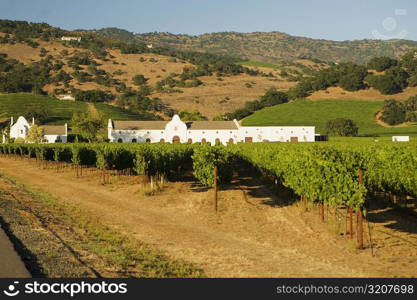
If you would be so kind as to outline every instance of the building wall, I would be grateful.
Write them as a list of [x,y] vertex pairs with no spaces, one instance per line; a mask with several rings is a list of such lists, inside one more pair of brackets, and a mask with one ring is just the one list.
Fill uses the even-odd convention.
[[46,135],[45,134],[44,139],[47,140],[47,143],[56,143],[56,141],[58,138],[58,136],[61,140],[61,143],[67,143],[67,136],[63,135]]
[[230,142],[234,143],[247,141],[258,142],[262,142],[266,141],[273,142],[315,142],[315,127],[309,126],[296,126],[288,127],[284,126],[244,127],[237,125],[239,129],[218,130],[214,129],[200,130],[192,130],[188,129],[185,123],[180,120],[178,116],[174,116],[171,122],[167,123],[165,130],[113,130],[111,121],[109,121],[108,135],[110,142],[132,142],[133,139],[137,142],[149,142],[153,143],[163,141],[172,143],[175,136],[182,143],[192,142],[193,143],[205,141],[213,145],[218,141],[225,145]]
[[245,141],[245,137],[252,137],[253,142],[260,142],[264,141],[275,142],[291,142],[291,138],[297,138],[298,142],[315,142],[315,127],[309,126],[281,126],[251,127],[246,126],[246,127],[239,127],[240,141]]
[[18,138],[22,138],[25,139],[29,131],[30,125],[26,120],[25,118],[21,117],[19,117],[16,123],[11,126],[10,131],[10,138],[14,138],[14,139]]
[[110,142],[119,142],[120,139],[122,140],[120,142],[136,142],[147,142],[155,143],[161,141],[161,139],[166,139],[164,130],[115,130],[109,129],[109,134],[108,139],[109,137]]
[[[11,126],[10,131],[10,138],[21,138],[26,139],[28,133],[31,126],[24,117],[19,117],[16,123]],[[48,144],[49,143],[55,143],[55,142],[59,136],[60,138],[62,143],[66,143],[67,141],[67,135],[44,135],[44,140],[46,140]],[[67,126],[66,123],[65,126]]]

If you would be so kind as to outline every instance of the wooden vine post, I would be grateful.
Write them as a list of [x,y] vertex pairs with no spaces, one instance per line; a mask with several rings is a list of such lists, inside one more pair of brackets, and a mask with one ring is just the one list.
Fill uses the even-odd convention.
[[218,171],[218,167],[216,166],[214,166],[214,181],[213,185],[214,189],[214,201],[213,203],[215,212],[217,213],[218,207],[218,200],[217,189],[218,189],[217,185]]
[[[361,206],[358,210],[358,213],[357,218],[358,216],[357,224],[358,228],[357,232],[358,236],[358,247],[359,249],[363,249],[363,215],[362,208]],[[363,170],[360,169],[358,175],[358,180],[360,185],[363,185]]]
[[349,214],[349,230],[350,238],[353,239],[353,212],[352,207],[350,207],[348,208]]

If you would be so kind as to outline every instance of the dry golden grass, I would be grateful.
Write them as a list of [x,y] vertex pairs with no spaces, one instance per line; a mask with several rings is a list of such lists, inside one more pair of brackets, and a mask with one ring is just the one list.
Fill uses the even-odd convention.
[[307,98],[311,100],[326,99],[332,100],[337,99],[345,99],[370,100],[385,100],[389,99],[404,100],[408,99],[408,98],[417,94],[417,87],[408,87],[401,93],[393,95],[382,95],[379,91],[372,88],[367,89],[353,92],[346,91],[339,87],[332,87],[325,90],[315,92]]
[[41,58],[39,54],[41,48],[45,48],[48,52],[48,55],[52,55],[55,59],[59,54],[59,52],[66,48],[70,54],[76,50],[73,48],[65,47],[62,43],[53,41],[47,42],[36,39],[32,39],[41,45],[37,48],[33,48],[25,44],[18,43],[13,45],[11,44],[0,44],[0,53],[6,53],[9,58],[15,59],[26,64],[29,63],[40,60]]
[[[200,78],[204,84],[198,87],[192,88],[182,88],[183,93],[174,93],[170,94],[162,93],[157,93],[152,96],[161,98],[164,102],[168,104],[173,108],[178,110],[191,109],[198,109],[202,114],[210,119],[221,113],[231,112],[238,108],[242,107],[246,101],[251,101],[256,99],[260,96],[264,94],[266,90],[273,87],[279,90],[284,91],[296,84],[292,82],[280,81],[272,78],[257,76],[252,76],[245,74],[235,76],[223,77],[223,81],[219,81],[213,76],[205,76]],[[252,84],[251,89],[245,86],[246,83]],[[229,96],[229,100],[224,99]]]
[[[115,75],[114,77],[125,82],[129,86],[133,86],[132,77],[138,74],[142,74],[147,78],[149,78],[148,84],[153,85],[158,81],[166,77],[171,73],[181,73],[184,67],[192,67],[193,65],[189,63],[181,61],[177,59],[177,62],[169,62],[170,57],[160,55],[145,53],[147,54],[121,54],[119,50],[111,50],[110,54],[116,57],[111,61],[115,61],[120,64],[113,64],[113,62],[99,62],[102,64],[101,68],[112,74],[118,69],[126,73],[122,75]],[[141,57],[145,59],[144,63],[139,61]],[[150,59],[156,60],[156,62],[151,62]]]
[[[224,77],[221,82],[214,76],[205,76],[200,78],[204,84],[193,88],[178,88],[183,93],[153,93],[151,97],[158,97],[174,109],[183,110],[197,109],[210,119],[221,113],[231,112],[243,106],[246,101],[254,100],[264,94],[266,90],[273,87],[284,92],[297,83],[283,80],[279,75],[280,71],[265,67],[248,67],[265,73],[271,73],[276,77],[250,76],[246,74]],[[107,61],[97,60],[98,68],[104,70],[123,82],[129,87],[136,88],[131,79],[134,75],[141,74],[149,79],[148,84],[153,87],[156,82],[166,77],[171,73],[181,73],[184,67],[192,67],[193,65],[178,59],[174,63],[170,57],[153,54],[121,54],[119,50],[109,50],[110,54],[114,57]],[[85,51],[87,50],[68,47],[58,41],[47,42],[39,40],[34,40],[41,45],[37,48],[33,48],[25,44],[0,44],[0,53],[5,53],[11,58],[27,63],[40,60],[40,48],[45,48],[54,59],[60,59],[67,64],[67,58],[77,51]],[[355,92],[349,92],[337,87],[332,87],[324,91],[316,91],[307,99],[347,99],[378,100],[393,99],[404,100],[417,94],[417,87],[407,88],[404,92],[394,95],[383,95],[376,90],[372,88]],[[117,94],[115,88],[103,86],[93,82],[79,83],[75,80],[71,80],[70,85],[82,90],[99,89],[108,91]],[[319,68],[319,64],[306,59],[299,59],[294,61],[310,68]],[[55,89],[64,86],[48,85],[44,89],[50,93]],[[65,64],[62,69],[68,73],[75,71]],[[63,57],[59,53],[66,48],[69,56]],[[285,67],[302,71],[296,66]],[[113,73],[117,71],[122,71],[121,76]],[[251,88],[245,87],[247,83],[251,84]],[[381,74],[375,70],[373,74]],[[140,58],[146,60],[141,63]],[[86,67],[82,66],[85,72]]]

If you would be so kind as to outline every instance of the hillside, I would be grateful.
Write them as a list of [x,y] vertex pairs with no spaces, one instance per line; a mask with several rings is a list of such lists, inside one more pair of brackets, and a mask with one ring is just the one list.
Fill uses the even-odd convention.
[[[246,106],[248,101],[256,100],[272,87],[284,93],[301,81],[315,76],[316,71],[327,70],[337,65],[330,65],[317,58],[310,59],[300,58],[290,49],[291,43],[283,48],[288,55],[295,55],[291,60],[281,60],[267,63],[262,57],[253,57],[260,60],[245,60],[240,57],[234,57],[233,46],[227,56],[198,52],[182,51],[195,46],[192,42],[187,42],[187,49],[183,48],[181,38],[178,43],[178,50],[173,49],[168,43],[161,46],[157,44],[148,45],[152,41],[139,41],[137,35],[115,28],[93,31],[66,31],[43,24],[0,20],[0,90],[8,93],[25,92],[36,94],[47,94],[52,97],[72,93],[78,101],[101,103],[116,107],[124,112],[129,111],[138,116],[170,118],[174,112],[185,110],[197,110],[209,119],[235,111]],[[417,93],[417,87],[407,87],[404,91],[391,95],[383,95],[377,90],[365,86],[358,91],[348,92],[338,87],[332,87],[312,92],[308,99],[356,99],[360,100],[407,99]],[[262,41],[263,33],[243,34],[223,33],[202,36],[220,41],[232,36],[238,41],[247,36],[249,41],[256,43],[261,56],[264,46],[273,54],[278,48],[273,42],[264,44]],[[393,45],[398,42],[407,46],[395,46],[395,52],[401,53],[414,44],[403,41],[391,42],[367,41],[376,45]],[[270,33],[269,38],[275,41],[275,35],[281,39],[289,39],[288,35],[277,33]],[[62,36],[80,37],[82,41],[61,41]],[[369,52],[369,56],[387,54],[378,52],[379,46]],[[310,41],[312,45],[316,43],[334,43],[326,41]],[[157,38],[164,34],[141,35]],[[205,50],[206,43],[193,50]],[[343,61],[343,53],[333,52],[329,56],[338,54]],[[133,39],[135,43],[126,43]],[[298,41],[298,37],[290,39]],[[173,35],[165,34],[169,38]]]
[[[197,109],[210,119],[220,113],[230,112],[244,105],[246,101],[255,99],[264,93],[269,88],[274,87],[284,91],[296,83],[282,80],[272,68],[268,70],[274,73],[275,78],[242,74],[222,76],[220,80],[215,75],[198,77],[202,84],[191,88],[176,87],[172,90],[152,91],[149,96],[159,98],[169,107],[176,110]],[[135,54],[123,54],[118,50],[108,50],[111,57],[105,60],[93,58],[98,65],[96,69],[105,71],[110,78],[118,81],[131,89],[139,88],[133,84],[132,77],[138,74],[143,74],[148,80],[146,85],[153,87],[156,83],[172,74],[180,74],[184,68],[196,67],[190,63],[180,60],[174,60],[170,57],[151,53]],[[72,77],[67,83],[68,87],[86,91],[96,89],[108,91],[116,95],[120,94],[115,86],[110,86],[93,81],[81,82],[71,75],[75,71],[68,65],[71,57],[87,50],[74,47],[67,47],[59,41],[44,42],[39,40],[34,40],[41,45],[36,49],[21,43],[0,45],[0,53],[7,54],[8,58],[17,60],[26,64],[41,60],[38,49],[43,47],[53,58],[54,63],[60,61],[64,63],[61,70],[52,72],[52,77],[62,70]],[[69,90],[60,82],[46,84],[44,88],[50,95],[59,94],[60,89]],[[81,66],[83,72],[89,74],[92,78],[97,77],[85,66]],[[68,51],[66,55],[62,54],[63,50]],[[251,84],[250,88],[245,87],[245,84]],[[261,71],[268,71],[264,67]]]
[[257,61],[276,63],[287,60],[294,60],[302,58],[307,58],[329,62],[347,62],[364,63],[374,56],[388,56],[397,58],[413,48],[417,47],[417,42],[405,40],[391,40],[387,41],[375,40],[332,41],[293,36],[279,32],[254,32],[250,33],[224,32],[205,34],[195,36],[166,33],[157,33],[133,34],[123,30],[116,30],[112,28],[104,28],[93,32],[115,39],[137,41],[160,46],[183,50],[201,51],[218,54],[225,54]]
[[[90,109],[87,103],[81,102],[63,101],[43,96],[38,96],[27,94],[0,94],[0,120],[6,120],[13,116],[15,120],[21,115],[25,116],[25,114],[41,110],[45,112],[48,116],[44,123],[52,125],[55,124],[63,124],[70,121],[74,113],[79,112],[84,112]],[[132,120],[140,118],[149,118],[149,116],[141,115],[125,111],[119,108],[104,104],[98,103],[96,104],[92,104],[99,115],[105,119],[110,118],[115,118],[121,120]]]
[[[42,81],[42,90],[52,96],[80,91],[100,90],[110,93],[106,103],[142,113],[146,111],[168,119],[173,110],[197,109],[210,119],[221,113],[231,112],[244,105],[246,101],[253,100],[264,94],[266,90],[273,87],[284,91],[296,84],[279,75],[283,69],[291,76],[297,76],[303,72],[302,67],[288,66],[281,65],[279,69],[251,65],[246,67],[245,62],[241,63],[244,67],[234,64],[233,60],[201,54],[178,53],[162,49],[150,49],[142,45],[128,45],[105,38],[98,37],[90,32],[79,31],[75,32],[66,32],[43,25],[0,20],[0,49],[0,71],[16,68],[16,72],[11,75],[9,70],[8,77],[18,82],[29,80],[28,85],[33,85],[33,81],[40,77]],[[64,42],[59,39],[64,35],[82,37],[81,42]],[[133,81],[133,76],[144,75],[146,82],[137,86]],[[31,92],[35,86],[21,87],[25,90],[16,90],[13,84],[9,92]],[[53,37],[43,37],[44,32],[54,32]],[[34,77],[29,79],[23,76],[22,74],[35,73]],[[22,70],[20,66],[16,63],[22,63],[26,69]],[[206,69],[207,64],[210,69]]]
[[341,117],[351,119],[356,123],[359,128],[359,135],[399,135],[403,134],[408,135],[413,135],[417,134],[417,126],[399,127],[384,127],[376,123],[375,114],[383,107],[383,101],[376,100],[374,101],[356,100],[306,100],[304,101],[297,101],[266,108],[256,112],[242,121],[242,125],[253,126],[285,126],[316,126],[316,133],[323,133],[325,124],[328,120]]

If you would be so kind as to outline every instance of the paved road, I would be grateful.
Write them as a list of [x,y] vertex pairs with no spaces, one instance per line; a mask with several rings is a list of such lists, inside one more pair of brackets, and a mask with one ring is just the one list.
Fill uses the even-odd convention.
[[31,276],[27,270],[22,260],[15,250],[11,242],[8,237],[0,226],[0,278],[30,278]]

